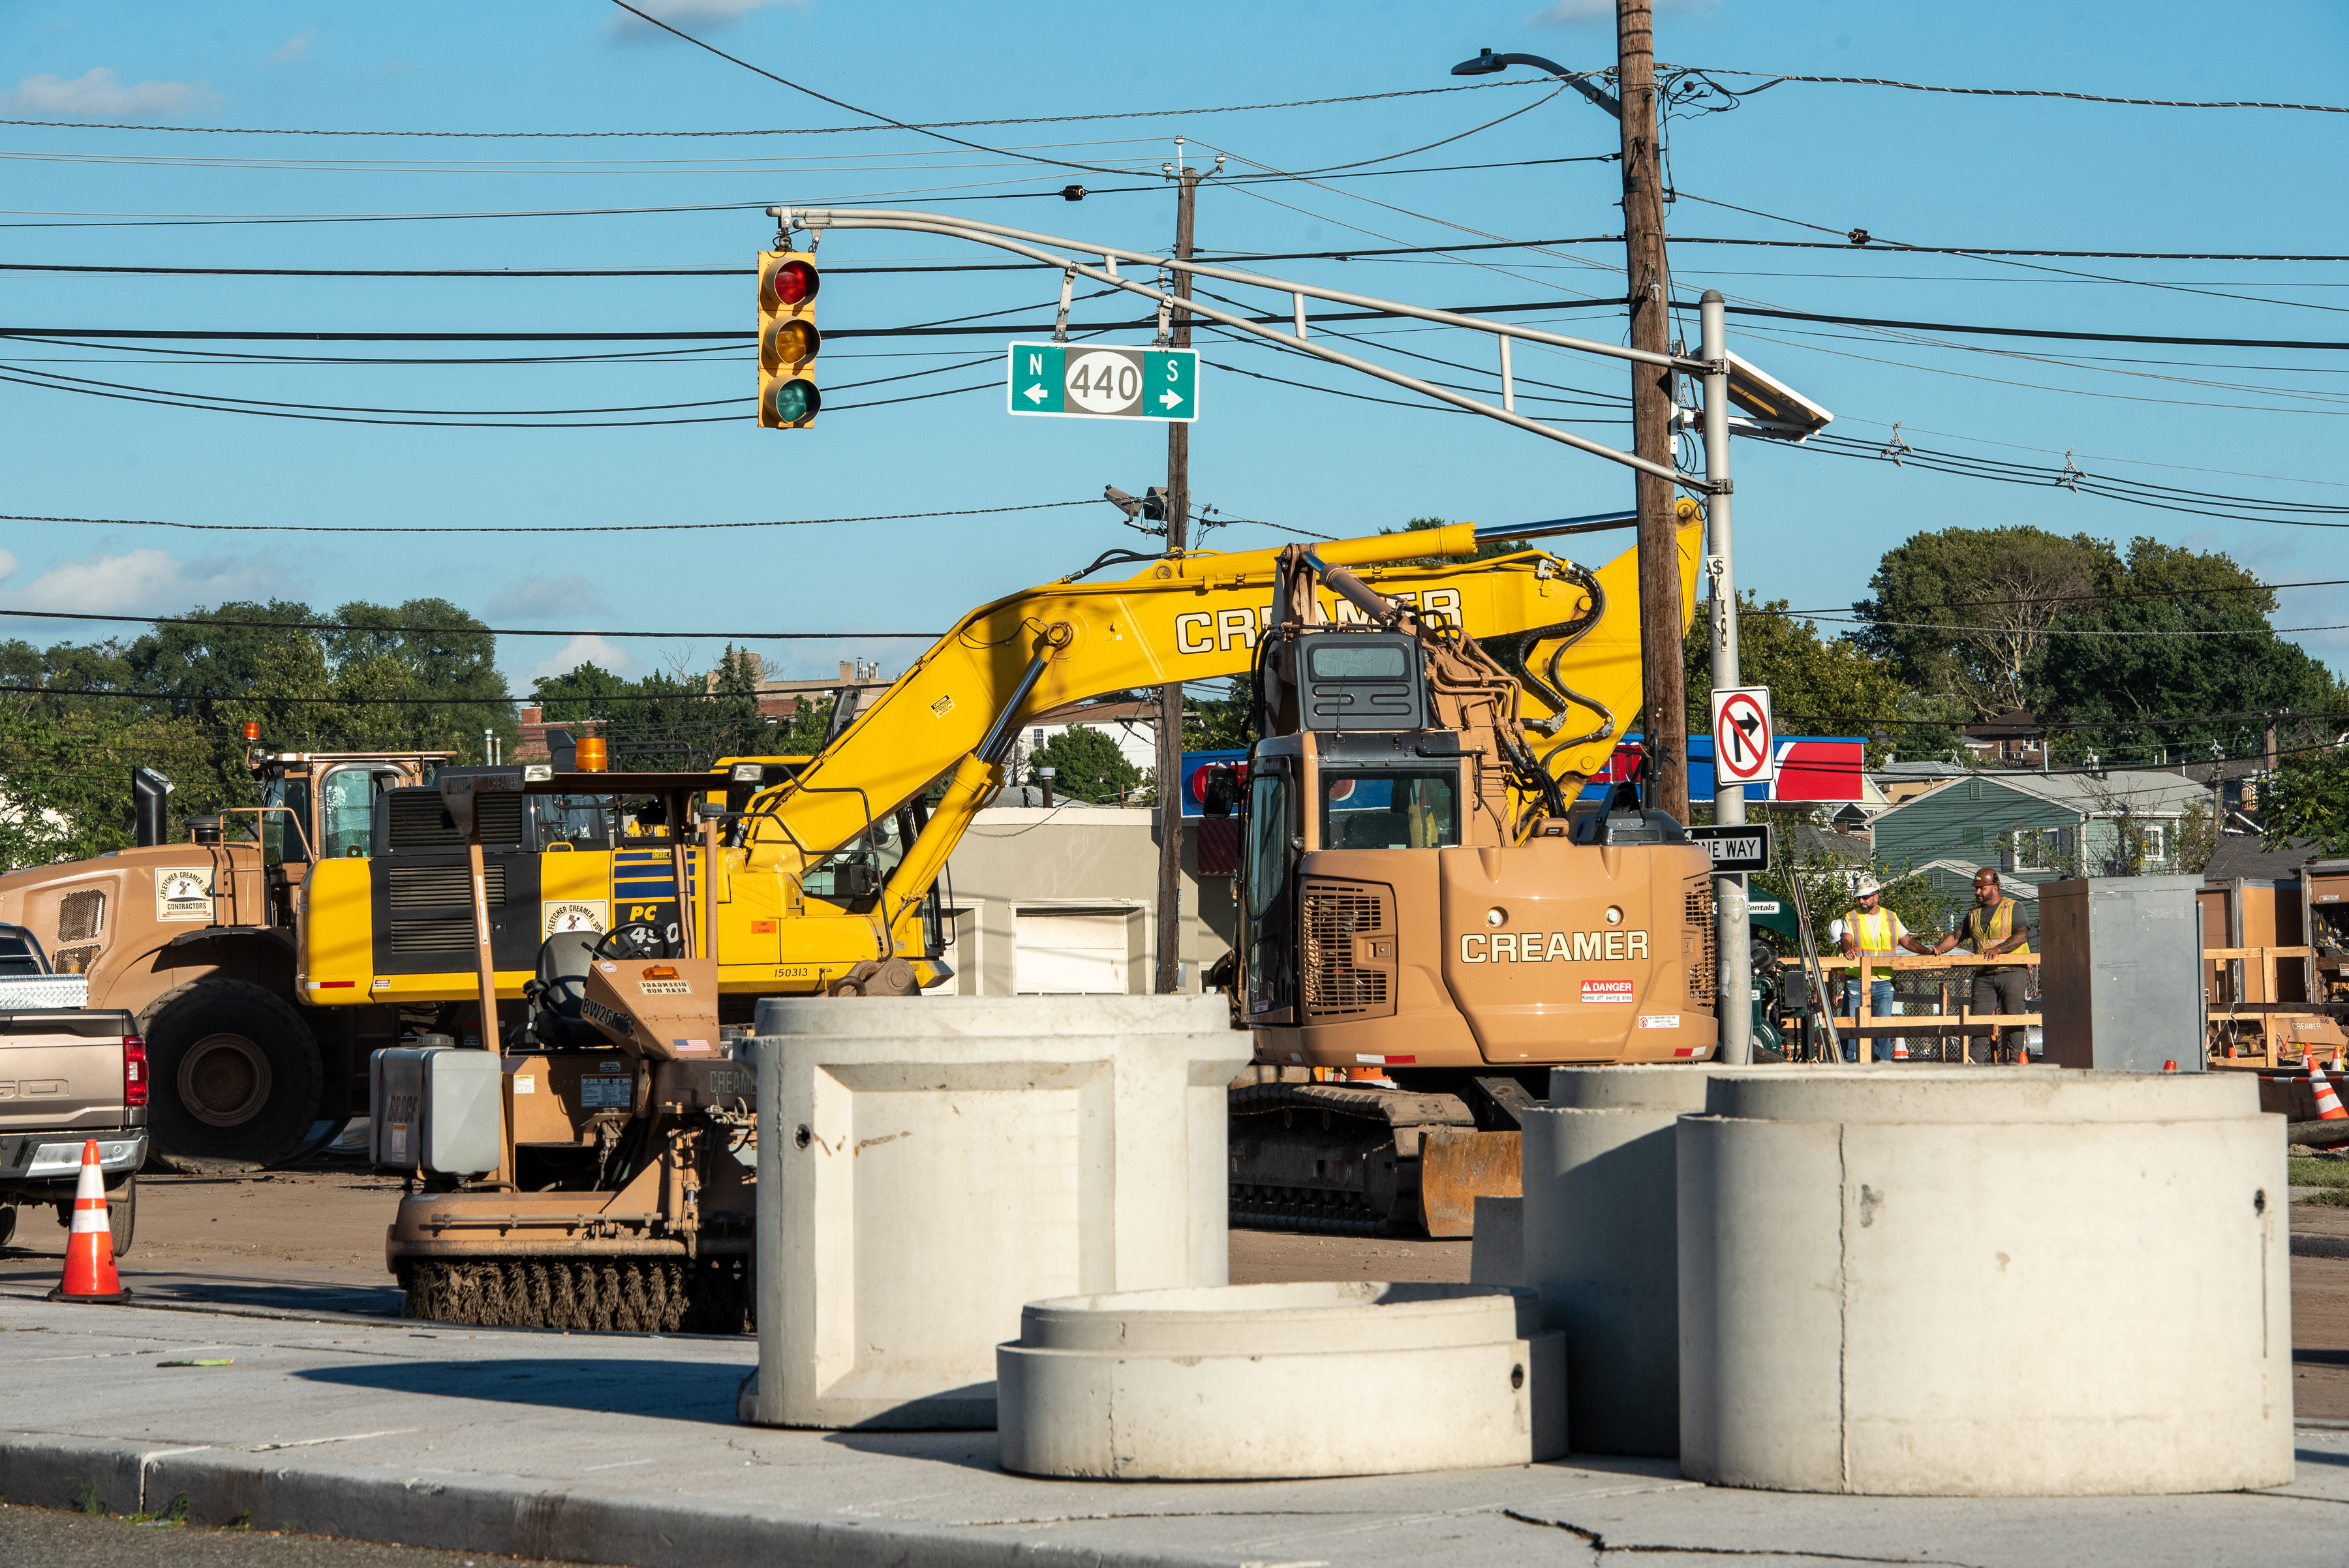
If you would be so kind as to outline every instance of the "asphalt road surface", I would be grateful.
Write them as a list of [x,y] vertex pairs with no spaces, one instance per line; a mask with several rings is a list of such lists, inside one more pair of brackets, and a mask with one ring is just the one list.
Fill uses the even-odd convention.
[[131,1522],[125,1519],[16,1506],[0,1506],[0,1563],[57,1568],[559,1568],[554,1564],[480,1552],[457,1552],[278,1532]]

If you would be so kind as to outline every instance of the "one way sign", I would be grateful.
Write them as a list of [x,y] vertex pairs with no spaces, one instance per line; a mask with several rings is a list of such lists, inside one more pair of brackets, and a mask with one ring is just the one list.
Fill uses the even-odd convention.
[[1712,696],[1716,782],[1738,784],[1770,782],[1775,773],[1775,748],[1769,688],[1716,690]]
[[1707,850],[1713,860],[1714,872],[1722,874],[1763,872],[1772,868],[1772,826],[1767,823],[1733,826],[1691,826],[1685,830],[1689,836]]

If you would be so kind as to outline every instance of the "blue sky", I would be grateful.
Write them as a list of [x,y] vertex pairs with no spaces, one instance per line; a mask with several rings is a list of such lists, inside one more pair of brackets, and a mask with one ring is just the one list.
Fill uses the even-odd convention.
[[[0,482],[7,513],[215,524],[306,523],[317,535],[191,532],[82,524],[0,524],[0,607],[165,615],[233,596],[339,601],[441,595],[495,623],[595,635],[505,641],[501,662],[521,688],[585,656],[627,671],[709,665],[716,636],[621,641],[626,632],[936,629],[961,610],[1143,540],[1105,504],[999,515],[696,534],[379,535],[356,530],[729,522],[929,512],[1136,493],[1164,476],[1158,425],[1011,420],[991,338],[837,340],[822,360],[826,387],[931,371],[916,380],[833,393],[812,431],[757,431],[747,413],[754,375],[745,349],[657,361],[449,367],[323,361],[399,346],[250,345],[292,363],[14,341],[6,365],[160,390],[160,406],[0,381],[9,454]],[[898,130],[696,139],[501,140],[233,135],[0,126],[11,157],[0,259],[20,263],[342,267],[741,266],[739,275],[621,279],[126,278],[13,272],[2,315],[10,327],[707,331],[754,319],[749,269],[773,201],[915,204],[1143,248],[1171,239],[1173,199],[1154,171],[1185,139],[1233,171],[1316,169],[1380,158],[1469,130],[1550,90],[1511,78],[1475,91],[1234,113],[1003,125],[953,132],[1006,152],[973,151]],[[1692,238],[1827,239],[1855,227],[1911,244],[2063,248],[2349,253],[2349,224],[2330,194],[2349,152],[2349,115],[2175,109],[1786,84],[1671,128],[1674,234]],[[0,16],[5,117],[31,120],[345,130],[737,130],[863,122],[584,0],[339,7],[17,2]],[[659,9],[723,48],[848,102],[908,121],[1202,109],[1463,85],[1446,74],[1481,46],[1545,54],[1578,67],[1610,63],[1611,6],[1458,0],[1445,5],[1203,3],[1183,8],[676,0]],[[1732,345],[1826,404],[1848,435],[2246,495],[2340,504],[2344,354],[1961,338],[1733,318]],[[2349,16],[2338,5],[1663,3],[1657,30],[1665,61],[2121,95],[2341,102]],[[1416,515],[1506,522],[1627,505],[1627,472],[1479,420],[1392,407],[1206,369],[1193,485],[1224,513],[1327,533],[1370,531]],[[2349,265],[2143,260],[2040,262],[1682,244],[1675,283],[1692,297],[1940,323],[2064,327],[2087,331],[2349,340]],[[1860,596],[1880,553],[1920,527],[2025,524],[2220,548],[2272,580],[2344,576],[2336,533],[2207,518],[1742,441],[1737,453],[1740,578],[1764,596],[1829,610]],[[1350,182],[1210,186],[1201,194],[1201,247],[1224,252],[1555,238],[1616,234],[1611,163],[1529,163],[1610,151],[1613,123],[1573,95]],[[1275,272],[1431,305],[1565,304],[1619,291],[1620,244],[1268,265]],[[347,407],[459,410],[643,407],[740,398],[740,417],[718,423],[595,429],[426,429],[230,414],[187,407],[177,393]],[[1044,320],[1056,286],[1049,275],[831,275],[820,318],[826,327],[884,327],[1037,306],[1006,319]],[[950,240],[836,232],[822,255],[837,267],[996,259]],[[154,219],[750,205],[738,210],[372,223],[187,223]],[[874,657],[894,673],[917,645],[846,636],[761,650],[792,674],[829,674],[837,659]],[[1328,387],[1385,395],[1364,380],[1226,342],[1209,359]],[[1619,393],[1614,363],[1519,352],[1518,375]],[[1459,334],[1376,330],[1373,358],[1489,351]],[[2349,594],[2334,587],[2288,591],[2283,627],[2349,623]],[[1619,312],[1572,310],[1559,329],[1619,341]],[[2349,670],[2349,632],[2296,639]],[[10,634],[95,636],[91,623],[8,623]],[[1211,542],[1254,548],[1287,535],[1250,524]],[[979,390],[861,410],[849,404],[956,386]],[[1036,197],[1081,180],[1102,191],[1080,204]],[[559,351],[431,347],[414,357]],[[731,404],[608,419],[733,414]]]

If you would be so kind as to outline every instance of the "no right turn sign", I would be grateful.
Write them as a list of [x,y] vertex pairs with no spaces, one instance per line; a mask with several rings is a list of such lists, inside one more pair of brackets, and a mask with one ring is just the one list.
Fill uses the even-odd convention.
[[1712,697],[1715,769],[1718,782],[1741,784],[1769,782],[1775,775],[1775,751],[1769,688],[1716,690]]

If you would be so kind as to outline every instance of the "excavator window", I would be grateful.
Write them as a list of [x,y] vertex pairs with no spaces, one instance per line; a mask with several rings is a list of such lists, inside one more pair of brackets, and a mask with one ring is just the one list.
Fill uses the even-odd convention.
[[1323,798],[1319,842],[1325,849],[1393,849],[1438,847],[1460,844],[1459,779],[1456,772],[1381,770],[1341,773],[1325,769],[1320,775]]
[[1258,763],[1250,781],[1247,814],[1244,825],[1243,906],[1246,917],[1242,931],[1247,992],[1243,1016],[1254,1020],[1283,1016],[1294,1002],[1295,971],[1290,895],[1302,839],[1293,804],[1295,785],[1279,762]]

